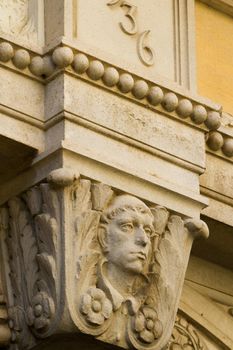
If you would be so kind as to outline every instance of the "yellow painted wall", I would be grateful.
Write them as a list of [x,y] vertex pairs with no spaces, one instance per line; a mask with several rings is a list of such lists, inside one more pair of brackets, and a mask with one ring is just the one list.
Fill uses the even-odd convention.
[[211,99],[223,105],[223,111],[233,114],[233,18],[198,1],[196,1],[196,36],[197,58],[197,77],[198,93]]

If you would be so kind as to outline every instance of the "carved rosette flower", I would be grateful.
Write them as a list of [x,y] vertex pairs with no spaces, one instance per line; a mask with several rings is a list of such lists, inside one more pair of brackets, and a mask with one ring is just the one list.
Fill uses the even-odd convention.
[[93,287],[92,287],[88,289],[88,290],[82,297],[80,308],[81,313],[84,315],[88,323],[99,326],[103,324],[105,320],[109,318],[111,316],[112,312],[112,306],[111,302],[107,298],[104,292],[100,289]]
[[148,306],[144,306],[138,313],[135,317],[134,322],[134,330],[137,334],[138,339],[145,343],[150,344],[159,338],[162,334],[163,329],[162,324],[158,318],[157,313],[155,310]]
[[39,292],[33,297],[32,304],[28,309],[27,312],[27,317],[28,323],[29,325],[34,327],[36,331],[42,331],[47,329],[50,323],[50,321],[53,311],[54,307],[52,299],[44,292]]

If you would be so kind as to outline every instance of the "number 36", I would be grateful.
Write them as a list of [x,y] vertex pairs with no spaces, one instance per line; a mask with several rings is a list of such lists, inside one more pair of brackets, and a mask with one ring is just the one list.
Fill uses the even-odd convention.
[[[125,23],[120,22],[119,24],[123,32],[127,34],[128,35],[134,35],[138,33],[137,14],[137,7],[131,4],[127,1],[119,0],[113,0],[107,3],[108,6],[118,5],[122,8],[126,8],[127,10],[125,16],[130,22],[130,26]],[[147,31],[143,31],[145,32],[139,34],[137,49],[139,57],[143,64],[147,65],[148,66],[152,66],[154,63],[154,50],[144,43],[150,31],[149,30]]]

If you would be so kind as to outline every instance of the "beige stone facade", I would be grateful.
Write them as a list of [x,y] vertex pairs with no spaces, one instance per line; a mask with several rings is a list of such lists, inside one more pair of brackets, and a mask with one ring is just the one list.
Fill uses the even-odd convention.
[[[230,91],[232,70],[226,65],[213,71],[215,60],[207,67],[208,60],[202,51],[216,17],[227,32],[233,31],[232,0],[202,1],[176,0],[0,0],[0,192],[1,304],[0,345],[7,349],[100,349],[117,348],[147,350],[210,350],[233,349],[233,155],[233,139]],[[221,47],[210,44],[209,53],[221,56]],[[221,93],[215,98],[216,90],[211,88],[220,78]],[[203,31],[203,18],[207,18],[208,33]],[[229,56],[233,52],[229,36]],[[221,28],[216,25],[216,38]],[[223,54],[226,49],[221,40]],[[221,85],[225,75],[227,81]]]

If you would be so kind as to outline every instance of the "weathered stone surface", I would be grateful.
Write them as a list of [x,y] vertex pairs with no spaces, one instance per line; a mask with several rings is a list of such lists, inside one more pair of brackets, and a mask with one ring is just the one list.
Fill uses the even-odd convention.
[[1,231],[3,252],[9,263],[10,274],[5,273],[8,285],[7,295],[12,334],[11,341],[18,344],[20,348],[31,348],[39,339],[54,334],[59,328],[61,333],[71,329],[74,322],[76,331],[92,335],[100,340],[123,347],[145,348],[148,344],[154,349],[161,349],[168,343],[174,323],[192,242],[196,235],[208,236],[208,231],[203,221],[190,219],[182,220],[181,216],[171,214],[166,208],[153,204],[147,205],[139,199],[131,195],[123,194],[119,195],[106,185],[93,183],[74,174],[68,169],[57,169],[48,176],[49,183],[43,182],[17,197],[10,199],[1,210]]
[[[195,68],[193,64],[194,0],[163,1],[115,0],[27,0],[0,0],[0,69],[1,77],[0,100],[0,228],[2,287],[0,291],[0,346],[7,346],[10,350],[75,348],[92,349],[122,348],[155,350],[232,349],[232,273],[232,217],[232,117],[223,113],[221,106],[195,94]],[[199,258],[191,258],[182,297],[181,293],[193,239],[199,236],[208,237],[207,223],[212,234],[210,241],[194,243],[193,252]],[[201,213],[205,222],[200,220]]]

